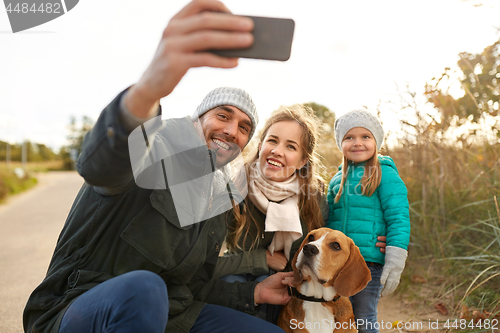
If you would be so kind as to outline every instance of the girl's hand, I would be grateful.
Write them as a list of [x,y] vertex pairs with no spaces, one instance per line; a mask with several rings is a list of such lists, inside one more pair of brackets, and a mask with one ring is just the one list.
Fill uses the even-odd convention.
[[383,286],[381,293],[382,296],[386,296],[392,293],[396,288],[399,284],[401,274],[403,271],[408,253],[407,251],[401,248],[392,246],[387,246],[387,252],[385,258],[385,262],[380,280],[380,282]]
[[386,245],[386,236],[378,236],[377,239],[379,242],[376,243],[376,246],[380,248],[380,252],[385,253]]
[[266,252],[266,259],[268,267],[274,270],[279,271],[283,271],[285,268],[288,261],[287,260],[282,251],[275,251],[272,255],[267,249]]

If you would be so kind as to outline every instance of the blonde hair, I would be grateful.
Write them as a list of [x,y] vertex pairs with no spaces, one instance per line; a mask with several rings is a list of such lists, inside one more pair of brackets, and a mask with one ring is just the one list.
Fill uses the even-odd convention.
[[[272,113],[270,117],[265,123],[260,135],[260,142],[263,142],[270,127],[274,124],[283,121],[297,121],[303,130],[301,141],[304,157],[307,158],[307,163],[301,168],[296,171],[298,177],[300,189],[299,200],[298,204],[301,220],[306,223],[309,231],[323,226],[323,220],[319,205],[318,197],[322,195],[324,190],[324,186],[319,175],[319,171],[322,166],[315,150],[317,146],[319,137],[319,122],[311,108],[300,104],[296,104],[291,106],[282,106]],[[243,242],[244,244],[249,233],[251,222],[256,226],[258,234],[254,236],[250,250],[254,248],[258,245],[262,231],[259,225],[252,217],[251,210],[255,209],[249,199],[247,203],[243,203],[239,206],[233,205],[233,214],[236,220],[235,227],[230,228],[227,239],[226,239],[229,251],[234,251],[237,249],[242,249],[240,245],[240,239],[245,232]],[[257,146],[254,152],[245,162],[248,180],[249,166],[259,158],[259,151]]]
[[[371,196],[380,185],[382,173],[380,165],[378,158],[378,152],[376,148],[374,154],[374,155],[366,161],[364,173],[362,178],[359,184],[361,185],[362,189],[361,195]],[[343,191],[344,184],[347,177],[348,167],[349,160],[344,155],[343,159],[342,176],[340,187],[338,192],[335,198],[335,204],[339,201],[342,195]]]

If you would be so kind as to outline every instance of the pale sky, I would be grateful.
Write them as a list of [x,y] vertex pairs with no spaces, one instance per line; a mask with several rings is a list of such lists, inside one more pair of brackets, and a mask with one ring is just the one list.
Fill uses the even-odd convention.
[[[395,99],[397,85],[409,84],[412,89],[421,93],[426,82],[439,75],[445,67],[455,67],[460,52],[478,53],[498,39],[500,23],[500,0],[482,1],[483,6],[475,6],[479,1],[443,0],[332,1],[322,0],[255,0],[249,1],[229,0],[224,2],[234,14],[292,18],[296,25],[291,57],[288,62],[281,62],[241,59],[237,69],[191,69],[171,95],[161,100],[165,117],[179,117],[190,115],[209,91],[220,86],[235,86],[245,89],[252,96],[262,121],[281,104],[312,102],[323,104],[339,115],[363,105],[374,111],[380,101]],[[81,0],[74,9],[55,20],[23,32],[12,34],[6,12],[0,7],[0,140],[14,143],[26,139],[56,148],[66,144],[67,126],[71,115],[81,118],[84,114],[96,120],[103,108],[120,92],[138,79],[152,58],[162,31],[172,16],[189,1],[183,0],[169,1],[137,0]],[[393,120],[398,117],[388,111],[382,117]]]

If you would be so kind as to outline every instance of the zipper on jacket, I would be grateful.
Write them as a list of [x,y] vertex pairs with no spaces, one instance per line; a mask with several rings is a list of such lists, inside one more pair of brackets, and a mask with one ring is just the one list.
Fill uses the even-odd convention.
[[348,200],[347,195],[348,197],[347,188],[349,176],[349,165],[347,165],[347,174],[346,181],[344,184],[343,194],[344,200],[344,213],[342,231],[344,233],[346,233],[347,213],[348,207]]
[[[211,189],[210,192],[211,192],[208,204],[208,211],[211,211],[213,200],[213,178],[212,180],[212,184],[210,184]],[[208,149],[209,157],[211,162],[212,172],[215,172],[215,168],[214,163],[212,156],[212,152],[211,149]]]
[[211,211],[212,204],[213,200],[213,193],[209,199],[208,206],[208,210]]

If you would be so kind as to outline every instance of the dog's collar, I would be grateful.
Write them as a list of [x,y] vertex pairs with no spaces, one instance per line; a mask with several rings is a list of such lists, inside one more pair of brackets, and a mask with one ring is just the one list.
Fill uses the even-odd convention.
[[[296,288],[292,287],[289,286],[288,291],[289,295],[297,298],[303,300],[315,302],[330,302],[322,298],[318,298],[310,296],[306,296],[306,295],[300,293]],[[331,300],[331,301],[335,302],[336,301],[342,296],[338,295]]]

